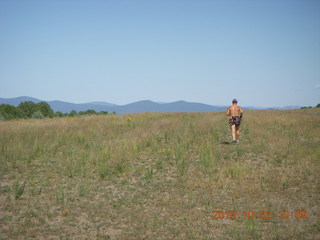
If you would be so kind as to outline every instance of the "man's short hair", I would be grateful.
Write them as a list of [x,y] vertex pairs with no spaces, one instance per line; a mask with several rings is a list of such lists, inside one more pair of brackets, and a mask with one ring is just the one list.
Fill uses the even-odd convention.
[[237,103],[238,102],[237,99],[233,99],[232,103]]

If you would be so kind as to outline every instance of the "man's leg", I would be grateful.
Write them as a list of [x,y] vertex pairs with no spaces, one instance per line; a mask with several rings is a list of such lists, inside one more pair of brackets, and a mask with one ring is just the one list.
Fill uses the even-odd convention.
[[236,139],[239,140],[240,138],[240,126],[236,126]]
[[231,126],[232,133],[233,141],[236,141],[236,126],[234,125]]

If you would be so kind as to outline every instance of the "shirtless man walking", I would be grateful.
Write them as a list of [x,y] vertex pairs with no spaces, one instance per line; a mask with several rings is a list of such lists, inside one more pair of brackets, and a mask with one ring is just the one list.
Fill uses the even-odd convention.
[[228,108],[226,112],[227,116],[229,116],[229,124],[232,131],[233,142],[235,143],[239,142],[240,134],[240,124],[242,119],[243,111],[241,107],[237,105],[238,101],[235,99],[233,99],[232,103],[233,105],[229,107]]

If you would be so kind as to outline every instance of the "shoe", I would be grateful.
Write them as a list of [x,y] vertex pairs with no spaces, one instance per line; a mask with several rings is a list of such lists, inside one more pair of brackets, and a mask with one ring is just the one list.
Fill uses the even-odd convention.
[[236,140],[236,143],[239,143],[239,140]]
[[237,140],[234,140],[231,142],[236,143],[237,143]]

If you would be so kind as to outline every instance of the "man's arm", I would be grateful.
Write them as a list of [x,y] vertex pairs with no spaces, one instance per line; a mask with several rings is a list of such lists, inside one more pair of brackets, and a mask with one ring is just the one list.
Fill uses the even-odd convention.
[[243,110],[240,106],[240,118],[242,118],[243,114]]
[[226,112],[226,115],[229,116],[230,114],[230,108],[229,106]]

